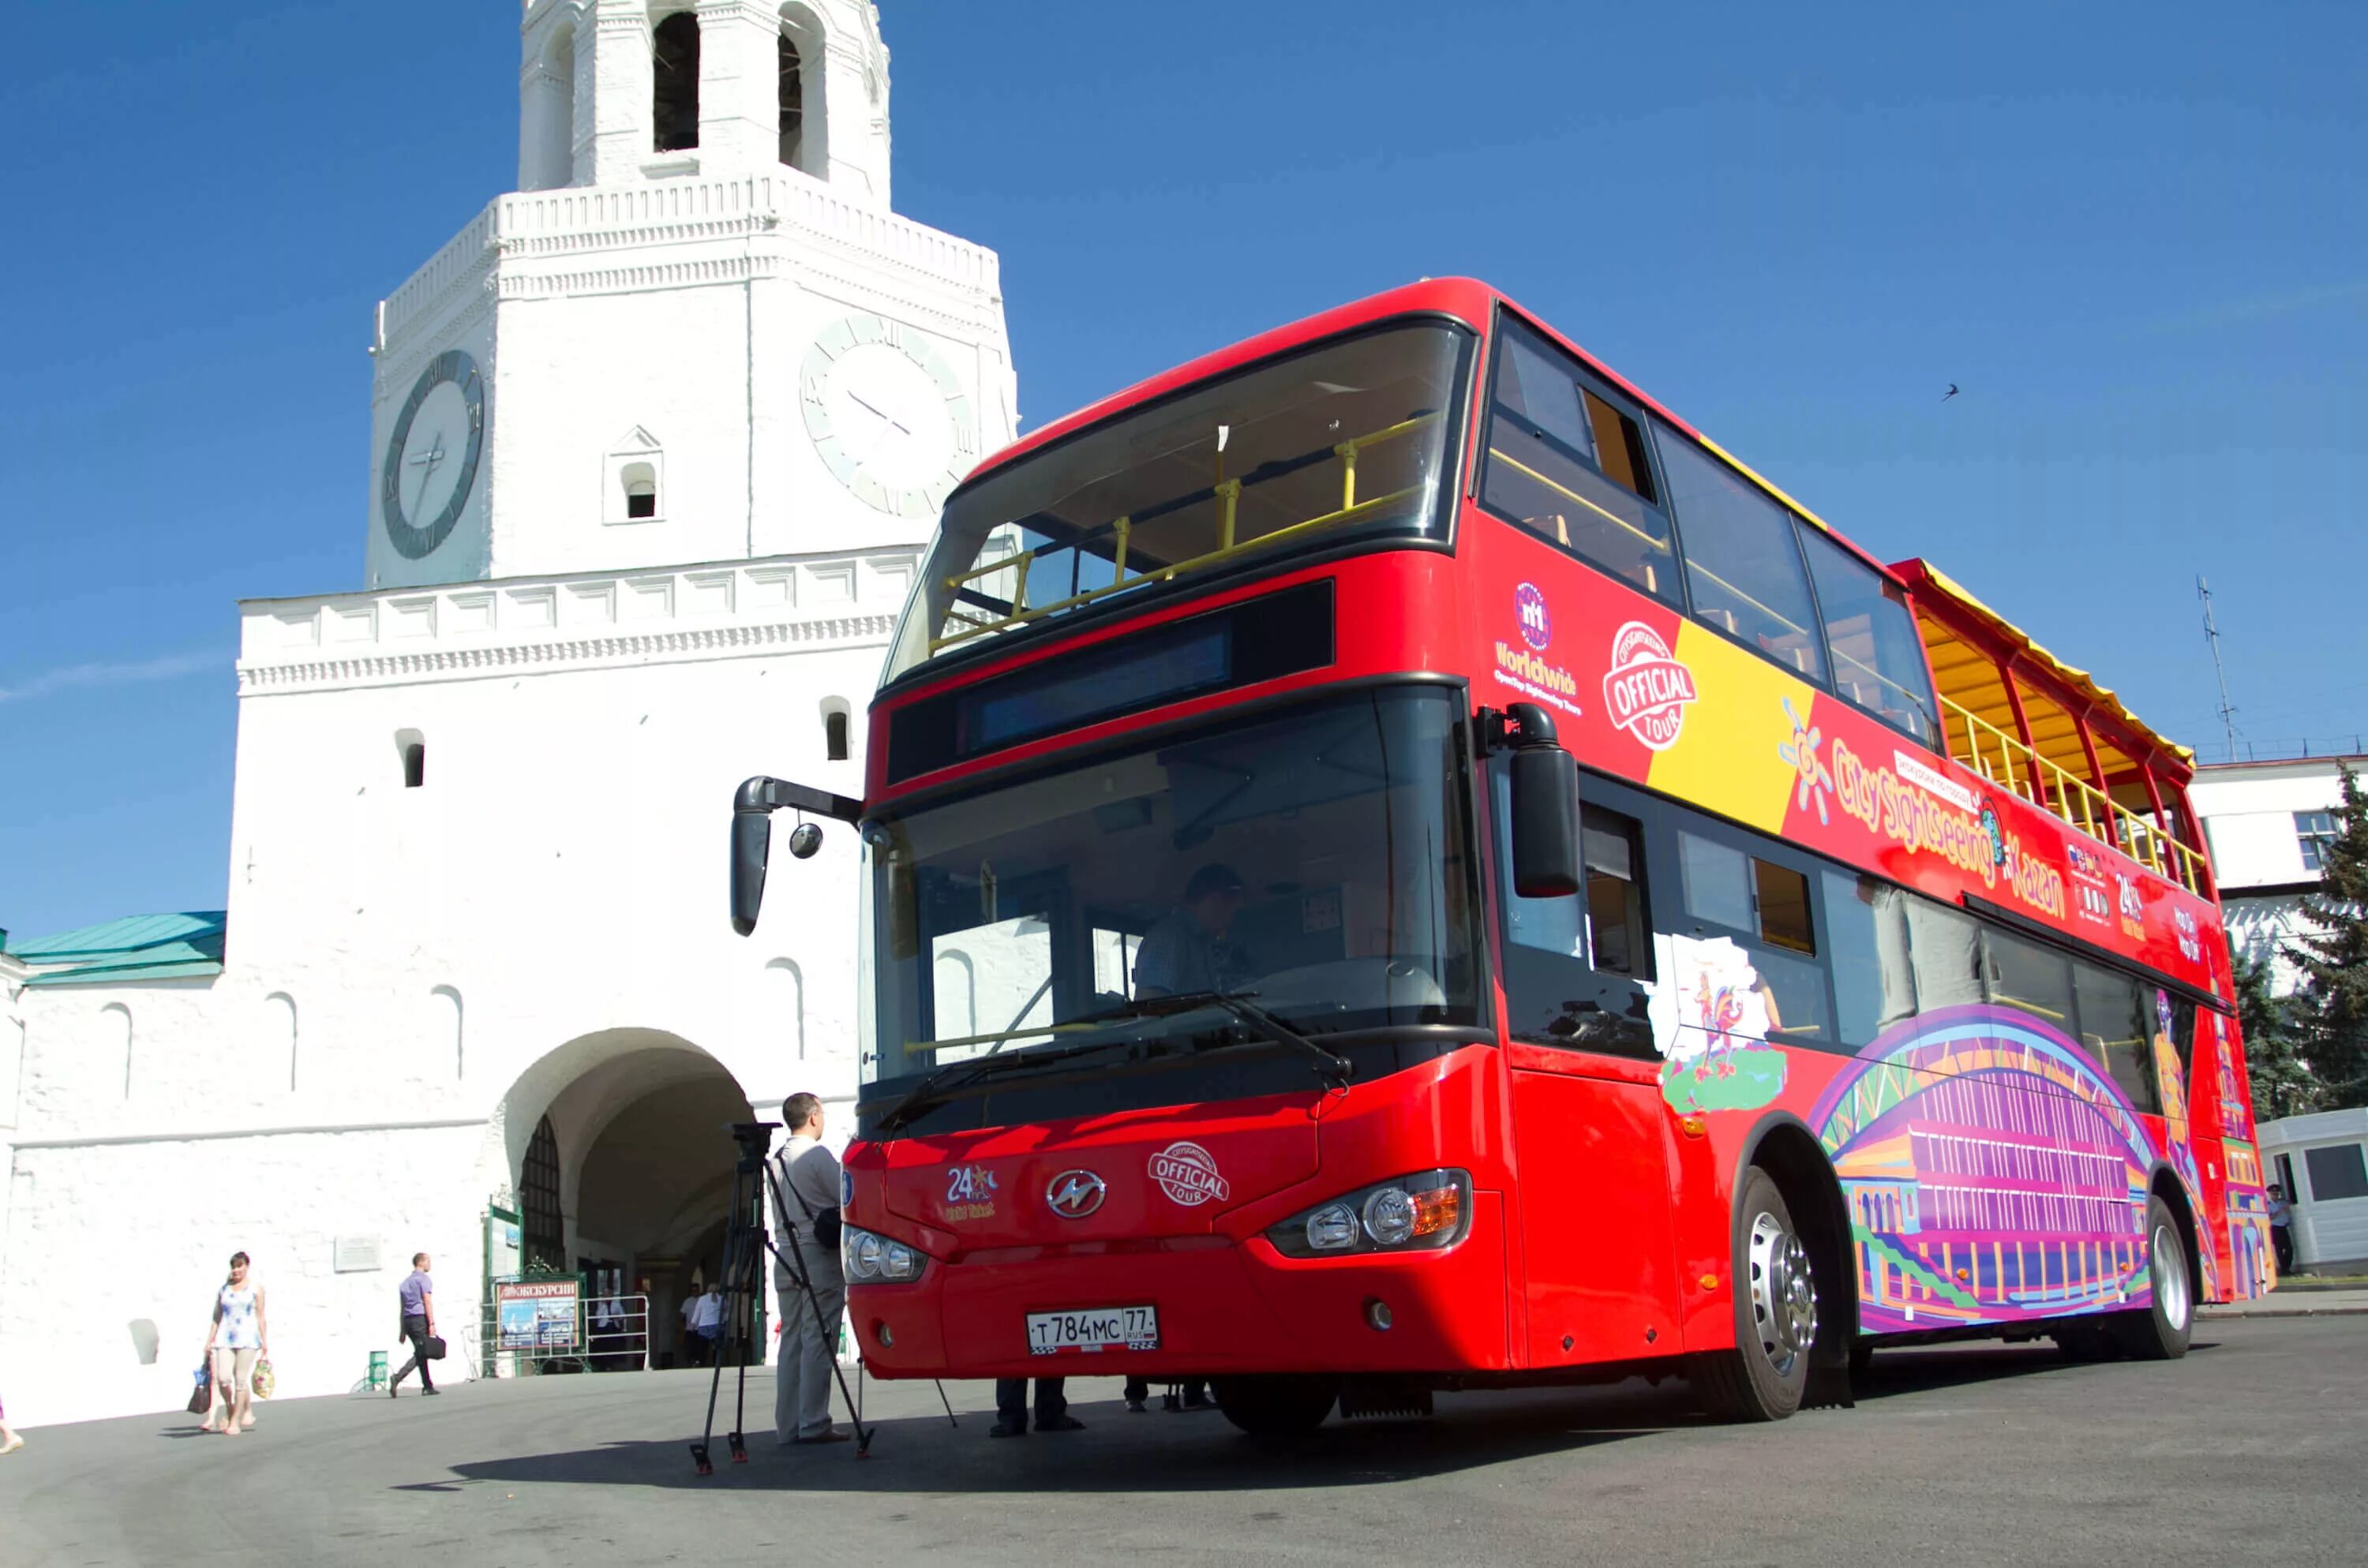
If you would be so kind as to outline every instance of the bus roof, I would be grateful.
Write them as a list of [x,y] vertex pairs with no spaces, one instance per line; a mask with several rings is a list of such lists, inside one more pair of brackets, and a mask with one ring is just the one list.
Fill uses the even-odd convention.
[[1504,292],[1477,278],[1453,277],[1418,280],[1290,323],[1203,355],[1116,392],[1017,439],[976,465],[966,483],[1103,420],[1154,399],[1315,340],[1394,316],[1436,312],[1486,332],[1499,306],[1509,308],[1551,335],[1634,401],[1725,460],[1772,496],[1888,579],[1926,597],[1946,602],[1999,648],[2021,657],[2079,701],[2092,705],[2137,742],[2192,773],[2192,751],[2158,734],[2123,705],[2112,690],[2097,684],[2088,673],[2065,664],[2007,619],[1920,558],[1892,566],[1874,558],[1806,506]]

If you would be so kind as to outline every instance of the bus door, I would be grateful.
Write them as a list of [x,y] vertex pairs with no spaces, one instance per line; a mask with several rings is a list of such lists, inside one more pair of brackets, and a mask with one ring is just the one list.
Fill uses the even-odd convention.
[[1524,900],[1509,891],[1508,772],[1500,763],[1492,778],[1503,912],[1501,928],[1520,1227],[1525,1267],[1528,1364],[1538,1368],[1671,1354],[1680,1350],[1666,1111],[1658,1083],[1659,1060],[1646,1010],[1655,961],[1644,836],[1639,819],[1601,801],[1613,791],[1591,778],[1581,784],[1585,880],[1579,894]]

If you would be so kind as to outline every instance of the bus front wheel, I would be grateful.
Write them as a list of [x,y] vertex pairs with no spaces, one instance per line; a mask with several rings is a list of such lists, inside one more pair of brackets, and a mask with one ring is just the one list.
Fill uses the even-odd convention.
[[1307,1433],[1322,1424],[1331,1413],[1338,1392],[1337,1379],[1310,1375],[1261,1375],[1213,1379],[1213,1392],[1225,1417],[1241,1431],[1255,1437],[1282,1437]]
[[1689,1358],[1688,1374],[1699,1401],[1715,1416],[1737,1422],[1770,1421],[1791,1416],[1803,1403],[1820,1310],[1810,1257],[1775,1180],[1756,1165],[1748,1171],[1738,1196],[1731,1275],[1736,1314],[1736,1348],[1698,1354]]
[[2151,1301],[2146,1308],[2114,1314],[2111,1327],[2123,1352],[2135,1360],[2179,1359],[2188,1351],[2192,1331],[2195,1297],[2183,1233],[2169,1203],[2158,1193],[2149,1196],[2147,1214]]

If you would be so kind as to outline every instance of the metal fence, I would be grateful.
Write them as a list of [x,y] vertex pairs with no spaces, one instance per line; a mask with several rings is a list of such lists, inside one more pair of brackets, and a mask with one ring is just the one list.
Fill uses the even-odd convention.
[[647,1370],[651,1363],[651,1328],[648,1298],[640,1294],[588,1297],[578,1292],[533,1298],[503,1295],[503,1287],[546,1281],[496,1280],[495,1298],[487,1302],[480,1336],[485,1374],[499,1377],[535,1375],[548,1371]]

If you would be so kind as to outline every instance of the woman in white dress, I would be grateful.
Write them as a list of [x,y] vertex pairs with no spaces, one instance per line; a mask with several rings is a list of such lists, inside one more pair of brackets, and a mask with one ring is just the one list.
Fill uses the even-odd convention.
[[264,1289],[251,1278],[249,1256],[242,1251],[232,1256],[228,1279],[219,1290],[205,1349],[212,1374],[213,1403],[199,1430],[236,1436],[256,1424],[252,1410],[252,1378],[257,1359],[268,1355],[268,1317]]

